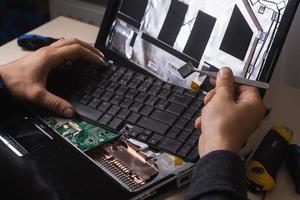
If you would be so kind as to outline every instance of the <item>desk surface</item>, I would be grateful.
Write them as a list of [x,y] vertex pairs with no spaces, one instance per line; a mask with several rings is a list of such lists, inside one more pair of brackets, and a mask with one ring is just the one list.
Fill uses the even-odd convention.
[[[279,83],[272,83],[270,88],[264,100],[266,105],[273,108],[271,113],[263,122],[257,131],[250,139],[245,149],[246,151],[250,149],[255,149],[269,129],[274,125],[282,125],[291,128],[294,132],[294,143],[300,144],[300,104],[299,106],[300,98],[300,90],[283,85]],[[68,38],[73,36],[89,43],[94,43],[100,28],[93,26],[64,17],[59,17],[40,27],[30,32],[31,33],[39,34],[58,38],[63,37]],[[267,195],[266,200],[280,200],[285,199],[294,200],[299,199],[299,195],[296,195],[294,189],[294,185],[284,165],[283,165],[278,174],[277,179],[277,185],[275,189]],[[21,50],[17,45],[16,40],[14,40],[0,47],[0,53],[1,57],[0,64],[4,64],[19,58],[29,53],[28,51]],[[171,200],[184,199],[187,188],[183,188],[183,189],[171,191],[158,198],[158,199]],[[259,200],[263,198],[257,195],[249,194],[249,198],[252,200]]]

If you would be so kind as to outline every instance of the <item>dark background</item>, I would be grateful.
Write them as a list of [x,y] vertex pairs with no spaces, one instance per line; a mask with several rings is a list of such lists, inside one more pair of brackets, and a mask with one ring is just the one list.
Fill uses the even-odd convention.
[[35,28],[48,21],[49,21],[49,11],[48,0],[0,0],[0,46],[7,42]]

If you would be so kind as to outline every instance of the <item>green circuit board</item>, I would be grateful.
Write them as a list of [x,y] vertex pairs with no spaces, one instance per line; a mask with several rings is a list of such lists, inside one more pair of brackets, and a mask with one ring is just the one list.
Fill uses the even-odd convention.
[[79,119],[68,121],[61,121],[56,118],[44,118],[43,121],[51,128],[57,132],[76,146],[80,149],[85,152],[106,143],[111,141],[117,138],[117,134],[108,130],[94,125],[86,121]]

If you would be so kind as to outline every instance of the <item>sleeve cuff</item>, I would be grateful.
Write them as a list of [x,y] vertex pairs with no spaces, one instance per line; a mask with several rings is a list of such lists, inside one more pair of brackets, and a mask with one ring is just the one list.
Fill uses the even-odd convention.
[[241,199],[247,199],[246,179],[244,165],[241,158],[237,154],[227,151],[222,150],[218,151],[212,152],[207,155],[199,160],[194,169],[193,176],[190,188],[188,194],[187,199],[198,199],[206,195],[215,194],[222,194],[230,196],[234,198]]

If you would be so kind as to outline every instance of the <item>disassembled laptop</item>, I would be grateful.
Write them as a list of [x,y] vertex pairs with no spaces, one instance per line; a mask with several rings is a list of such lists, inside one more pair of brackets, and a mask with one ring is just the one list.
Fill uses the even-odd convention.
[[[136,1],[124,0],[112,27],[106,43],[107,47],[163,80],[187,88],[195,88],[192,84],[200,86],[204,79],[195,73],[184,80],[178,72],[179,68],[189,62],[200,69],[204,62],[217,67],[230,66],[237,76],[245,77],[252,80],[256,80],[260,73],[272,44],[286,7],[288,0],[175,0],[142,0]],[[148,145],[126,136],[132,127],[126,126],[119,134],[80,119],[72,120],[67,120],[43,114],[39,117],[51,128],[81,151],[125,188],[129,191],[138,191],[173,174],[177,182],[177,186],[180,187],[190,182],[192,169],[194,164],[185,162],[169,154],[152,149]],[[177,22],[172,22],[172,17],[174,13],[181,19]],[[168,30],[172,27],[172,33]]]

